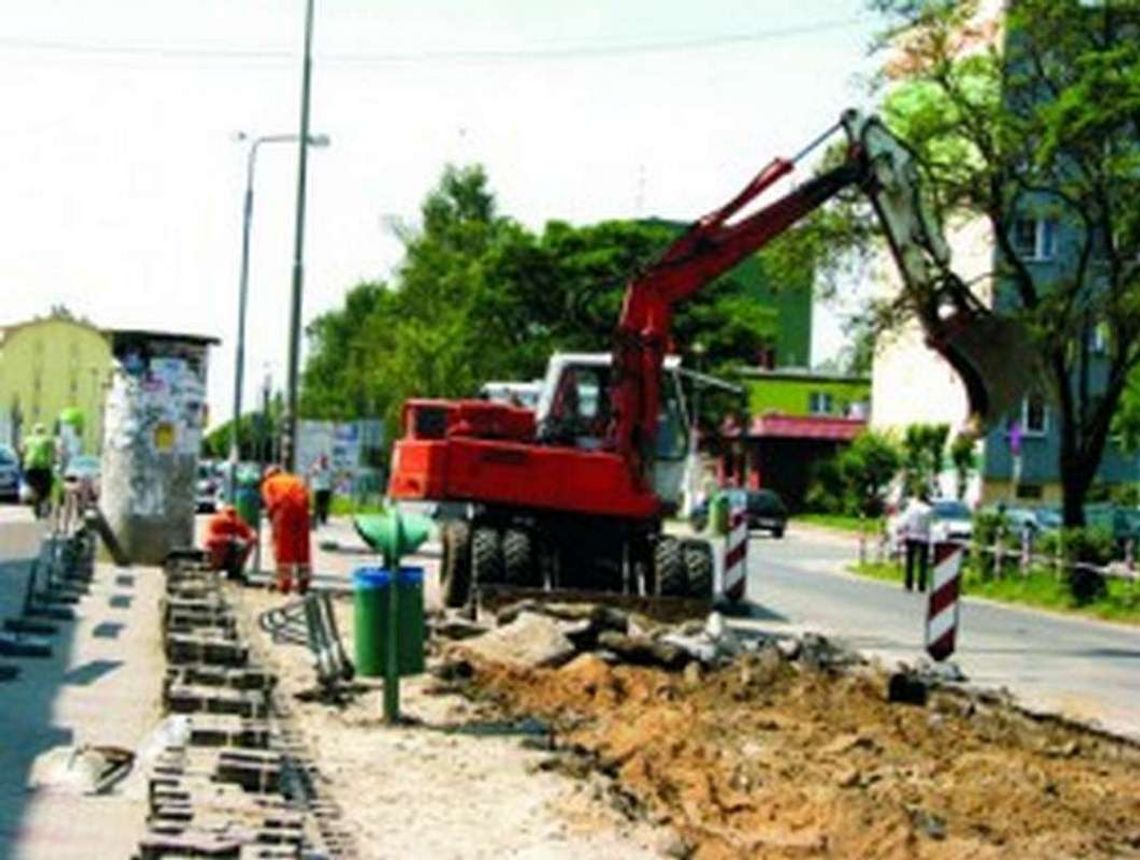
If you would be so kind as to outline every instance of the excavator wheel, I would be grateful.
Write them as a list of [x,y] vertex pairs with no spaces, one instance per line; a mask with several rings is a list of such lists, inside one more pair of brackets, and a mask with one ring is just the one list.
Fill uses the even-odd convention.
[[502,535],[501,545],[505,578],[509,584],[527,587],[542,585],[535,559],[531,534],[523,529],[510,528],[505,530]]
[[684,596],[688,590],[688,578],[681,543],[676,537],[664,535],[658,538],[654,550],[654,564],[658,594],[662,596]]
[[455,608],[464,606],[470,597],[472,574],[470,536],[470,526],[464,521],[446,522],[442,530],[441,587],[442,597],[445,606]]
[[471,542],[471,568],[474,583],[502,583],[504,579],[504,567],[500,533],[497,529],[489,527],[476,527]]
[[712,594],[714,564],[711,545],[707,542],[699,540],[685,540],[682,545],[682,552],[687,581],[687,594],[692,597],[699,598],[710,598]]

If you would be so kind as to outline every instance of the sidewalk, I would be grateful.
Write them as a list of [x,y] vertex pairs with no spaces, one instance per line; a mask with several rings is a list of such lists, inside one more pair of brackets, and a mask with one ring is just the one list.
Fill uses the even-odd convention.
[[[146,810],[145,791],[123,791],[132,781],[130,775],[112,795],[82,798],[49,790],[29,791],[26,786],[35,757],[57,745],[108,744],[135,750],[157,723],[163,664],[159,641],[159,599],[163,574],[154,568],[121,569],[99,564],[89,592],[75,607],[77,620],[58,623],[58,632],[49,639],[54,650],[50,658],[4,658],[3,663],[20,667],[18,678],[0,685],[0,829],[0,857],[57,860],[131,856],[142,833]],[[20,612],[27,572],[26,562],[0,566],[0,617],[14,617]]]

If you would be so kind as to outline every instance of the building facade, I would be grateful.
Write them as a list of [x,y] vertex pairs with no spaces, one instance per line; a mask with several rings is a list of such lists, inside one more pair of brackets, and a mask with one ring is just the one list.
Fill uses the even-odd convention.
[[750,418],[746,426],[732,425],[724,427],[718,479],[721,484],[770,489],[778,492],[792,511],[801,509],[814,475],[816,464],[832,457],[866,428],[870,404],[871,383],[869,379],[795,369],[772,370],[746,369],[741,371],[741,380],[747,391]]
[[76,406],[84,415],[83,450],[94,452],[100,448],[103,432],[103,402],[111,370],[111,347],[105,334],[85,320],[75,318],[62,308],[55,308],[48,316],[0,328],[0,441],[15,446],[36,423],[43,423],[50,430],[64,409]]

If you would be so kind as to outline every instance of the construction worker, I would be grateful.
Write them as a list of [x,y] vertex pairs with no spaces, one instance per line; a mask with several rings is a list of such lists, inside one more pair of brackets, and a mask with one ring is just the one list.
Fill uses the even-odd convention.
[[245,581],[244,566],[256,540],[256,533],[239,516],[235,507],[226,505],[213,515],[207,523],[205,543],[213,569],[225,571],[228,577],[241,581]]
[[293,588],[295,568],[297,590],[302,595],[308,591],[311,576],[309,494],[303,478],[286,472],[275,466],[270,466],[262,483],[262,496],[271,525],[276,571],[276,588],[287,595]]
[[37,519],[45,516],[50,507],[50,498],[53,481],[53,469],[55,461],[56,448],[54,439],[46,431],[43,423],[35,423],[32,434],[24,438],[22,449],[23,467],[25,479],[34,496],[32,501]]

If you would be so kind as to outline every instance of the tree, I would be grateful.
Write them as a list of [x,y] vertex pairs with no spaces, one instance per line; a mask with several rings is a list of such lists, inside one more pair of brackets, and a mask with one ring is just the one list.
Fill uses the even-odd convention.
[[956,495],[959,500],[964,498],[968,487],[969,477],[975,466],[974,440],[968,434],[958,434],[951,443],[950,450],[951,461],[955,470],[956,484]]
[[857,502],[859,511],[869,516],[876,516],[881,513],[884,493],[900,468],[902,459],[897,445],[889,435],[866,429],[857,436],[838,458],[839,469],[853,497]]
[[[608,351],[628,279],[652,262],[675,237],[679,227],[664,222],[612,221],[581,227],[552,220],[537,234],[499,213],[485,173],[480,167],[448,168],[422,206],[422,229],[402,232],[406,258],[389,283],[362,283],[348,292],[343,306],[316,319],[307,329],[310,347],[302,381],[302,415],[342,419],[370,413],[385,417],[389,438],[397,437],[400,408],[407,398],[473,396],[483,382],[493,379],[532,379],[543,374],[548,357],[556,350]],[[757,304],[740,281],[727,274],[677,310],[673,328],[678,345],[702,344],[704,370],[715,373],[754,359],[775,337],[775,312]],[[790,251],[780,249],[764,272],[780,282],[811,283],[810,273],[791,268],[799,264]],[[710,408],[716,398],[702,396],[702,405]]]
[[[933,202],[943,218],[986,218],[996,244],[996,312],[1022,321],[1031,333],[1043,383],[1055,402],[1060,436],[1059,464],[1067,526],[1083,525],[1083,504],[1103,456],[1113,417],[1132,369],[1140,362],[1140,131],[1140,6],[1108,1],[1093,5],[1072,0],[1018,0],[1007,5],[1005,50],[985,45],[977,23],[977,0],[872,0],[871,5],[890,17],[891,70],[903,80],[887,97],[882,110],[889,125],[913,147],[925,168]],[[1029,235],[1030,218],[1052,226],[1053,236]],[[1055,249],[1056,265],[1042,265],[1031,258]],[[1093,349],[1094,336],[1104,335],[1105,355]]]

